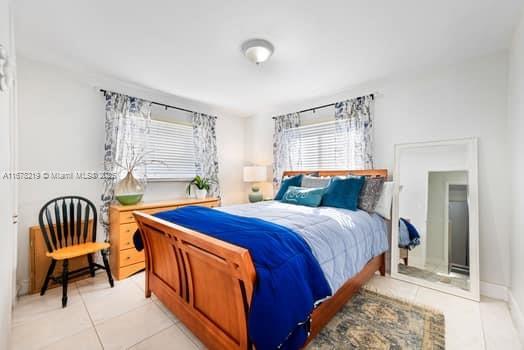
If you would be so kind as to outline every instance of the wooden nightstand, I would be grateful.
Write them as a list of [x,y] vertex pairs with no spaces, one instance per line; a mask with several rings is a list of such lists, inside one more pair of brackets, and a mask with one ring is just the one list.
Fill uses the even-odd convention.
[[114,204],[110,206],[110,236],[111,246],[110,263],[112,273],[117,280],[125,278],[145,268],[144,251],[138,252],[134,247],[133,236],[137,229],[137,225],[133,216],[133,211],[141,211],[150,214],[162,211],[170,210],[189,205],[199,205],[209,207],[216,207],[220,205],[220,200],[217,198],[206,198],[201,200],[195,199],[181,199],[169,201],[150,203],[144,202],[133,205],[125,206],[118,204]]

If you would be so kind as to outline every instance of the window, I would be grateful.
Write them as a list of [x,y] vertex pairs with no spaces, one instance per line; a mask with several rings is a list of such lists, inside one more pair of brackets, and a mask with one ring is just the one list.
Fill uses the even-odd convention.
[[193,129],[191,125],[153,120],[151,120],[148,147],[150,151],[147,156],[149,163],[147,167],[147,175],[149,180],[190,180],[196,175],[195,160],[195,153],[193,139]]
[[321,123],[303,126],[293,129],[287,131],[288,135],[291,164],[292,169],[309,170],[325,170],[348,169],[348,133],[346,132],[337,134],[337,126],[335,121]]

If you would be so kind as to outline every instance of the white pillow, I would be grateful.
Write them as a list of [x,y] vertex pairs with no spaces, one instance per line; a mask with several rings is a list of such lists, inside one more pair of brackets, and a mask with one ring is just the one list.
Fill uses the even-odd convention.
[[305,174],[302,178],[301,187],[308,188],[320,188],[327,187],[331,181],[331,177],[318,177],[306,175]]
[[375,213],[379,214],[384,218],[390,220],[391,218],[391,212],[392,200],[394,188],[394,182],[389,181],[383,183],[382,191],[378,201],[375,207]]

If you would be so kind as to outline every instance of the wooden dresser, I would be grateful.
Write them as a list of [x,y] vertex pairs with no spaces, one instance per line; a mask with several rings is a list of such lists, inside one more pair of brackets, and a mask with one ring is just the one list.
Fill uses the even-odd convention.
[[118,280],[125,278],[141,270],[145,269],[144,252],[138,252],[134,247],[133,236],[137,229],[137,225],[133,216],[133,211],[138,211],[145,212],[149,214],[190,205],[200,205],[210,207],[216,207],[220,205],[219,199],[215,198],[206,198],[201,200],[195,199],[181,199],[170,201],[151,203],[144,202],[133,205],[125,206],[118,204],[114,204],[110,206],[110,234],[111,250],[110,259],[111,271],[114,277]]

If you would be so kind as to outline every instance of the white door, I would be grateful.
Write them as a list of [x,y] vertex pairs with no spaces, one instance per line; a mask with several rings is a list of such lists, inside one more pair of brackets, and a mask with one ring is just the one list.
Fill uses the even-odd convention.
[[[8,349],[11,321],[11,312],[14,299],[16,263],[16,223],[16,183],[8,176],[15,168],[15,119],[15,86],[11,85],[7,91],[0,91],[0,211],[0,349]],[[7,50],[8,56],[12,58],[11,62],[14,67],[14,44],[13,46],[10,1],[6,0],[0,0],[0,44]]]

